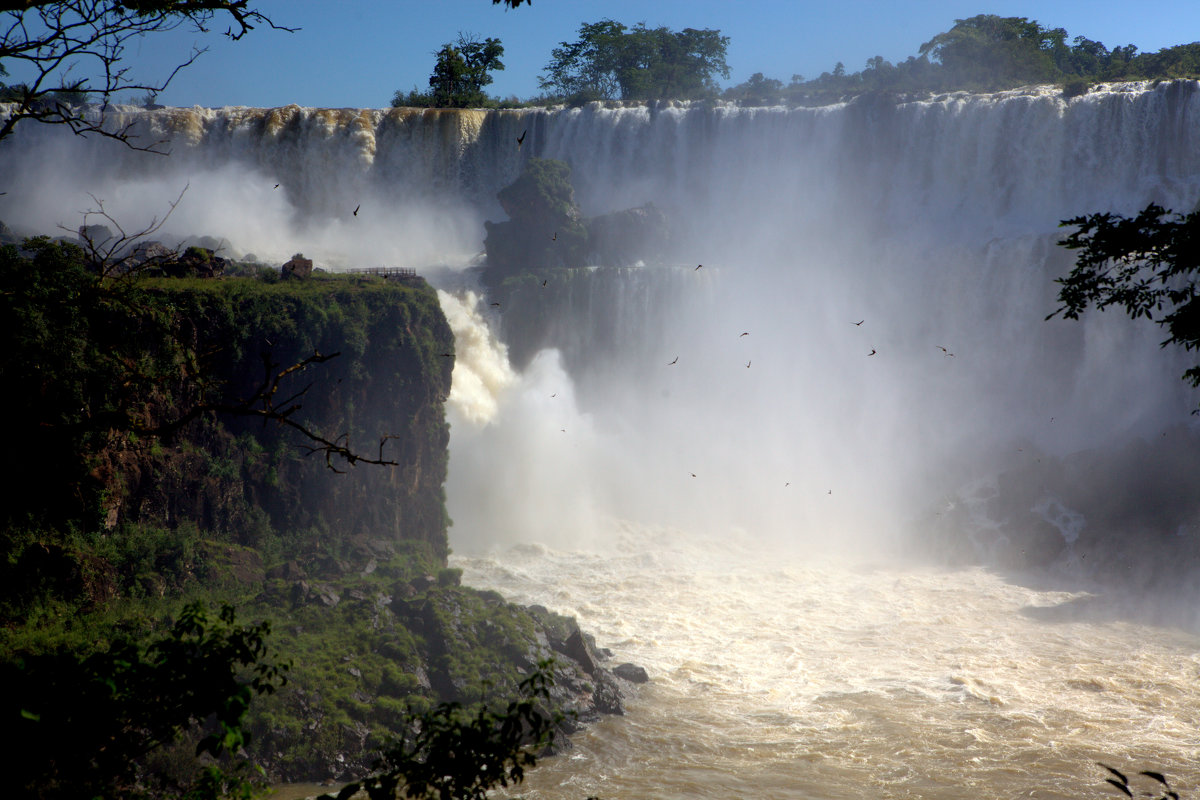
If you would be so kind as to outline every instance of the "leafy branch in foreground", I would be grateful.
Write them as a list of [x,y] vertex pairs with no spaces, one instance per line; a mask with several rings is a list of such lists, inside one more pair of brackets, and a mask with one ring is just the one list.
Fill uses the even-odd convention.
[[345,786],[335,795],[324,795],[322,800],[346,800],[363,791],[373,800],[401,797],[446,800],[484,800],[491,789],[522,783],[526,769],[535,766],[540,754],[553,743],[557,726],[565,719],[561,712],[548,712],[543,705],[550,698],[552,660],[543,661],[519,686],[521,697],[499,712],[483,707],[471,715],[457,703],[442,703],[431,711],[419,715],[410,710],[405,717],[400,738],[384,751],[373,776]]
[[[1178,214],[1152,203],[1132,218],[1104,212],[1061,221],[1060,227],[1076,226],[1076,230],[1058,244],[1077,253],[1075,266],[1069,275],[1056,281],[1061,287],[1057,299],[1063,304],[1046,318],[1062,315],[1065,319],[1076,319],[1092,304],[1100,311],[1112,306],[1124,309],[1132,319],[1145,318],[1165,327],[1170,335],[1161,346],[1176,344],[1189,351],[1200,348],[1200,297],[1196,275],[1200,267],[1200,210],[1184,215]],[[1200,386],[1200,365],[1188,369],[1182,377],[1194,386]]]
[[169,631],[145,645],[129,639],[115,641],[106,649],[87,655],[67,652],[15,657],[0,666],[6,690],[1,702],[11,735],[5,748],[6,774],[24,796],[40,798],[154,795],[141,771],[146,756],[195,734],[204,734],[195,747],[195,756],[206,756],[207,765],[186,778],[192,785],[156,787],[171,794],[191,788],[193,796],[223,796],[248,789],[244,765],[227,763],[248,741],[241,724],[254,696],[270,694],[285,683],[288,664],[270,661],[266,642],[270,624],[238,625],[233,607],[223,606],[214,622],[202,604],[187,605]]

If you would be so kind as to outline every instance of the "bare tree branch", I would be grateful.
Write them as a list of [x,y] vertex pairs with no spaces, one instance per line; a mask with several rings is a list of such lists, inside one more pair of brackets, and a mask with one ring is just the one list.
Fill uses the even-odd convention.
[[[103,200],[89,193],[89,197],[96,203],[96,208],[82,212],[83,222],[77,232],[59,224],[60,229],[78,236],[90,263],[97,270],[102,282],[115,277],[135,277],[148,266],[153,266],[164,260],[178,259],[178,249],[165,250],[155,258],[147,258],[140,250],[139,245],[144,244],[146,239],[160,230],[180,203],[190,184],[185,184],[177,198],[168,204],[168,210],[161,218],[155,217],[141,229],[129,234],[120,223],[105,210]],[[110,231],[110,235],[98,240],[96,234],[97,226]],[[93,224],[97,218],[103,220],[105,224],[99,226]],[[111,235],[110,225],[117,230],[117,235]]]
[[[130,91],[158,94],[163,91],[179,71],[193,63],[205,49],[195,49],[164,78],[155,82],[134,78],[124,59],[127,42],[147,34],[170,31],[187,25],[206,33],[214,20],[227,15],[231,22],[224,35],[236,41],[259,25],[290,31],[249,6],[251,0],[7,0],[0,0],[0,74],[6,74],[14,65],[32,76],[19,85],[4,87],[0,98],[10,104],[0,108],[0,141],[10,135],[22,120],[65,125],[77,134],[95,134],[120,141],[134,149],[163,154],[162,142],[138,143],[130,125],[110,127],[106,109],[115,94]],[[91,96],[101,100],[93,109],[83,104]]]
[[333,459],[339,457],[352,466],[358,463],[387,466],[398,466],[398,461],[383,458],[383,447],[388,440],[402,437],[390,433],[380,438],[378,458],[371,458],[351,449],[348,432],[331,439],[293,418],[294,414],[302,409],[301,400],[313,386],[311,382],[282,401],[275,401],[282,382],[289,376],[306,370],[312,365],[324,363],[341,355],[339,351],[327,355],[315,350],[312,355],[281,369],[281,365],[272,361],[269,352],[262,355],[264,370],[263,380],[256,390],[249,396],[232,403],[200,402],[179,418],[168,423],[138,430],[140,434],[169,437],[188,423],[207,413],[262,419],[264,425],[271,421],[290,427],[314,443],[302,446],[307,455],[323,453],[328,469],[339,473],[345,472],[334,466]]
[[[132,408],[108,410],[80,420],[74,428],[132,430],[140,435],[169,439],[191,422],[206,414],[255,418],[284,425],[301,434],[310,444],[300,445],[307,455],[323,453],[328,469],[341,473],[334,463],[335,457],[350,465],[363,464],[396,466],[399,462],[383,457],[385,442],[400,437],[392,433],[380,437],[377,458],[352,449],[347,432],[332,438],[297,419],[304,398],[316,383],[311,382],[296,390],[289,379],[340,356],[340,352],[323,354],[318,351],[285,367],[274,360],[271,349],[262,353],[262,379],[249,395],[235,400],[212,400],[222,389],[209,380],[212,371],[204,365],[221,351],[218,347],[201,354],[174,334],[177,339],[183,377],[196,398],[187,410],[170,421],[155,423],[139,421]],[[130,315],[147,318],[162,314],[163,309],[145,299],[145,295],[126,291],[150,270],[165,266],[180,259],[179,249],[164,249],[148,258],[141,245],[167,221],[188,190],[186,185],[161,219],[157,218],[132,233],[104,209],[103,201],[93,195],[96,208],[83,213],[84,223],[77,232],[89,265],[97,277],[97,287],[105,302],[117,303]],[[129,383],[144,383],[148,378],[135,363],[128,363]],[[91,225],[98,218],[105,225]]]

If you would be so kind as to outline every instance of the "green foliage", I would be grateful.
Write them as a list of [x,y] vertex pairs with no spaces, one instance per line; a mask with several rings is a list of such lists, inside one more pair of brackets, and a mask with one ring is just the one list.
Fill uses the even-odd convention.
[[[1177,214],[1152,203],[1132,218],[1104,212],[1063,220],[1060,226],[1077,228],[1059,245],[1076,252],[1075,266],[1068,276],[1057,281],[1061,287],[1058,298],[1063,305],[1049,316],[1075,319],[1092,304],[1100,311],[1110,307],[1123,308],[1131,318],[1152,320],[1167,329],[1169,336],[1161,345],[1181,345],[1187,352],[1200,348],[1200,290],[1197,283],[1197,272],[1200,268],[1200,209],[1187,215]],[[1200,387],[1200,365],[1185,371],[1183,378]]]
[[10,389],[0,394],[0,411],[6,419],[19,420],[11,445],[26,461],[4,493],[17,502],[4,510],[11,518],[26,513],[59,522],[82,518],[88,525],[95,521],[86,517],[97,510],[87,495],[97,488],[90,476],[89,458],[108,443],[111,431],[135,431],[144,428],[152,407],[164,414],[160,389],[194,366],[194,357],[173,334],[170,308],[152,302],[142,287],[126,280],[107,280],[89,267],[81,248],[42,237],[25,242],[26,256],[12,246],[0,247],[0,339],[5,345],[0,352],[0,382]]
[[[42,238],[0,251],[0,380],[12,390],[0,394],[0,411],[18,421],[11,443],[25,463],[4,486],[2,517],[13,522],[110,530],[117,520],[150,521],[194,519],[211,528],[254,532],[250,506],[266,506],[276,526],[305,528],[315,520],[297,518],[296,494],[309,488],[323,470],[324,459],[304,459],[313,443],[264,411],[264,403],[293,398],[297,406],[287,419],[352,450],[388,461],[404,447],[419,447],[422,469],[435,481],[444,473],[444,417],[434,412],[449,390],[449,364],[439,354],[449,349],[450,333],[431,288],[390,281],[329,276],[287,283],[254,279],[144,279],[133,274],[105,276],[91,267],[80,247]],[[423,492],[400,506],[407,531],[444,531],[445,513],[440,494]],[[338,485],[347,489],[386,478],[364,476]],[[344,471],[354,463],[337,455],[330,464]],[[331,361],[304,363],[318,352]]]
[[[113,796],[153,796],[188,792],[188,785],[154,785],[141,771],[148,754],[199,733],[194,755],[227,760],[248,742],[243,720],[253,697],[271,693],[285,683],[286,664],[271,662],[267,648],[268,624],[238,626],[233,608],[224,606],[214,621],[202,605],[186,605],[170,630],[146,643],[126,636],[92,652],[68,651],[12,655],[0,667],[6,689],[2,706],[11,736],[5,750],[5,772],[23,796],[39,798]],[[184,777],[194,796],[215,797],[245,788],[245,773],[221,768],[211,760]]]
[[488,222],[485,226],[488,232],[485,244],[488,260],[487,281],[494,283],[517,271],[555,267],[584,266],[588,239],[588,231],[575,200],[569,164],[555,159],[529,158],[523,171],[514,182],[497,192],[497,199],[510,218],[508,222],[496,223]]
[[979,15],[965,20],[956,20],[954,27],[921,45],[919,53],[942,64],[946,79],[958,86],[989,89],[1021,83],[1049,82],[1057,77],[1054,52],[1065,48],[1066,31],[1060,28],[1044,29],[1037,23],[1022,17],[1001,17],[994,15]]
[[1110,48],[1080,35],[1070,39],[1063,28],[1046,28],[1029,18],[979,15],[957,21],[950,30],[937,34],[919,47],[919,54],[894,65],[879,55],[867,60],[864,70],[848,73],[842,64],[810,81],[796,74],[788,85],[757,73],[744,83],[725,89],[724,98],[750,105],[816,105],[838,102],[863,94],[882,93],[899,96],[924,96],[931,93],[961,90],[994,91],[1034,83],[1061,83],[1066,100],[1085,93],[1091,84],[1103,81],[1200,77],[1200,42],[1170,47],[1155,53],[1139,54],[1133,45]]
[[539,753],[553,742],[556,727],[563,721],[563,715],[543,710],[552,684],[551,662],[544,661],[519,685],[521,696],[499,711],[483,706],[470,715],[458,703],[442,703],[428,713],[407,712],[399,736],[386,750],[373,776],[345,786],[335,795],[323,795],[324,800],[346,800],[363,791],[373,800],[398,797],[464,800],[484,800],[490,790],[522,783],[526,769],[535,766]]
[[730,76],[725,54],[729,39],[716,30],[687,28],[682,31],[673,31],[666,27],[648,28],[643,22],[631,28],[610,19],[581,25],[577,42],[563,42],[553,50],[545,75],[539,78],[541,87],[573,100],[614,99],[641,101],[668,99],[695,99],[716,95],[715,75]]
[[437,53],[434,70],[429,80],[430,92],[424,95],[415,89],[406,95],[398,90],[392,100],[392,107],[407,106],[453,108],[480,107],[491,104],[483,89],[494,80],[490,73],[506,68],[500,59],[505,49],[497,38],[488,38],[481,41],[474,37],[460,33],[457,44],[446,43]]

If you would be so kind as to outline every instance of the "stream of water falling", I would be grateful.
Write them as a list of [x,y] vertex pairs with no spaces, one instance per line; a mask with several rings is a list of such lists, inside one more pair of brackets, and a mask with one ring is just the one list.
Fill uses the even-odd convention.
[[746,534],[704,539],[679,530],[617,525],[607,552],[566,551],[529,543],[492,555],[454,558],[469,585],[497,590],[516,603],[538,603],[572,616],[614,654],[610,665],[630,660],[647,668],[652,682],[629,690],[626,716],[605,718],[574,738],[572,749],[534,769],[519,794],[534,799],[631,798],[1065,798],[1117,796],[1098,760],[1128,772],[1161,770],[1186,799],[1200,791],[1200,636],[1186,631],[1131,622],[1101,593],[1021,586],[978,568],[951,571],[875,564],[819,563],[765,547]]

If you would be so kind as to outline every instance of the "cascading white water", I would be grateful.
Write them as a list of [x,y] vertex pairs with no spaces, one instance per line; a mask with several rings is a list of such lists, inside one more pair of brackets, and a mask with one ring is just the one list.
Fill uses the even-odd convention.
[[[628,718],[602,723],[536,787],[540,796],[852,796],[1075,796],[1099,781],[1093,759],[1163,770],[1197,787],[1195,732],[1200,723],[1195,636],[1138,625],[1125,607],[1091,597],[1104,586],[1023,587],[977,571],[942,574],[879,565],[865,572],[805,560],[823,550],[886,561],[926,508],[967,507],[986,534],[999,478],[1112,442],[1151,441],[1188,420],[1195,398],[1178,379],[1186,360],[1155,347],[1162,333],[1111,314],[1044,322],[1070,258],[1054,244],[1059,219],[1098,210],[1133,211],[1151,201],[1190,211],[1200,194],[1200,113],[1196,83],[1112,86],[1065,102],[1051,89],[800,110],[686,106],[495,112],[328,111],[293,108],[128,112],[149,138],[174,135],[170,158],[146,156],[29,129],[0,149],[0,219],[29,229],[76,228],[94,193],[115,218],[148,218],[189,185],[166,231],[227,236],[238,250],[281,261],[301,249],[325,266],[469,264],[482,243],[482,219],[503,217],[493,198],[531,154],[568,160],[585,214],[654,202],[673,221],[672,264],[573,276],[567,297],[554,307],[524,306],[549,321],[548,350],[514,371],[495,332],[500,312],[459,291],[442,299],[458,338],[448,492],[454,545],[471,580],[580,616],[620,658],[645,662],[656,682],[636,695]],[[1098,519],[1051,492],[1029,497],[1027,512],[1059,530],[1066,546],[1055,566],[1079,567]]]

